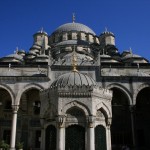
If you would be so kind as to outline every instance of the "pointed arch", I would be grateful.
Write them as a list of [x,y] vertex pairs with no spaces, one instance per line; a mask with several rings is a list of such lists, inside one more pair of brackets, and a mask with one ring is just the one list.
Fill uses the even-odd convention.
[[83,104],[80,103],[76,101],[73,101],[69,103],[64,106],[63,110],[62,110],[64,114],[68,111],[67,110],[71,108],[76,106],[76,107],[81,109],[82,111],[83,109],[83,113],[84,112],[86,116],[90,114],[90,112],[88,108]]
[[28,84],[23,87],[18,91],[17,98],[17,102],[19,105],[21,97],[24,92],[30,89],[34,89],[33,88],[38,90],[41,91],[39,90],[44,90],[44,87],[38,84],[34,83],[29,83],[31,84]]
[[136,102],[137,96],[140,91],[145,88],[150,87],[150,84],[146,83],[142,83],[144,84],[139,85],[135,91],[134,95],[133,96],[134,104],[136,104]]
[[120,84],[116,83],[112,83],[114,84],[109,84],[107,87],[108,89],[117,88],[123,92],[127,97],[129,104],[130,105],[132,105],[133,101],[132,103],[132,99],[131,96],[132,98],[131,94],[128,89]]
[[110,109],[106,106],[108,105],[106,105],[102,102],[98,104],[97,103],[96,108],[97,112],[98,110],[102,110],[104,112],[104,116],[105,114],[107,118],[111,118],[112,116],[111,109],[110,111],[111,107]]
[[1,84],[0,83],[0,88],[4,89],[9,93],[11,98],[12,104],[14,104],[15,100],[15,95],[11,88],[7,85]]

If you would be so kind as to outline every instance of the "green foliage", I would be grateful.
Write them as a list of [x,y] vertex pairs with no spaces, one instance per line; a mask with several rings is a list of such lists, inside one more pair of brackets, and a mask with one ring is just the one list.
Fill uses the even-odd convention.
[[22,142],[17,142],[16,144],[16,148],[19,149],[23,149],[23,147],[24,143]]
[[9,144],[8,144],[3,140],[1,141],[0,142],[0,148],[4,148],[2,149],[7,150],[9,149]]

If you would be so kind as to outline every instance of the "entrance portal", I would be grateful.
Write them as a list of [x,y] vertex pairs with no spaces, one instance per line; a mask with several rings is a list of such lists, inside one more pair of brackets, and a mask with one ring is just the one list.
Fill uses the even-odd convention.
[[66,137],[65,146],[65,150],[85,150],[85,129],[83,127],[76,125],[72,125],[74,126],[71,126],[67,128],[66,129]]

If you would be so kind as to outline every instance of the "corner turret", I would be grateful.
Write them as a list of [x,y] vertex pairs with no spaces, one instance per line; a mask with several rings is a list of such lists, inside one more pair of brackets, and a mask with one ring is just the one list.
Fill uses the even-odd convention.
[[100,43],[101,44],[104,46],[108,45],[112,45],[115,46],[115,35],[111,32],[107,31],[107,29],[105,29],[105,32],[101,33],[99,37]]
[[45,54],[45,50],[47,50],[49,46],[48,45],[48,35],[43,29],[42,27],[41,31],[39,31],[33,35],[34,40],[34,44],[37,45],[41,46],[41,49],[40,54]]

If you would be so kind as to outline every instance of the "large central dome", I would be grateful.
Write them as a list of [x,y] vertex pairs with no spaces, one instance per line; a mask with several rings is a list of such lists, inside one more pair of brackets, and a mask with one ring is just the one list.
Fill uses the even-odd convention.
[[71,23],[64,24],[60,26],[56,29],[57,30],[53,32],[56,33],[67,32],[72,31],[81,31],[86,33],[90,33],[91,34],[96,35],[94,31],[85,25],[84,25],[80,23],[73,23],[75,22]]

